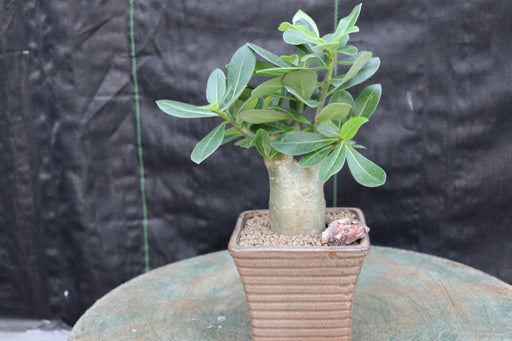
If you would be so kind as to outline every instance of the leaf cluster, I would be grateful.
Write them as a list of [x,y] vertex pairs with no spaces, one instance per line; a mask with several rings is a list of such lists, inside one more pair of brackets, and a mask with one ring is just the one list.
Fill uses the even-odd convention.
[[[350,14],[340,20],[335,31],[321,36],[314,20],[300,9],[294,16],[291,23],[285,21],[278,28],[283,34],[283,40],[297,49],[295,54],[280,56],[252,43],[245,44],[234,53],[227,67],[227,77],[221,69],[212,70],[207,82],[206,97],[209,104],[198,106],[171,100],[158,100],[157,104],[161,110],[170,115],[183,118],[219,117],[223,121],[198,142],[191,155],[191,159],[197,163],[202,162],[224,143],[235,141],[236,145],[246,148],[255,147],[263,157],[272,160],[284,154],[300,157],[300,164],[304,167],[320,166],[320,180],[325,182],[333,175],[340,171],[346,162],[356,181],[365,186],[372,187],[383,185],[387,174],[379,167],[356,150],[363,147],[353,140],[359,130],[375,112],[381,96],[381,84],[368,85],[355,98],[349,89],[365,81],[375,73],[380,65],[380,59],[368,51],[360,50],[349,42],[350,34],[360,31],[356,24],[361,8],[361,4],[354,8]],[[257,86],[249,82],[263,78]]]

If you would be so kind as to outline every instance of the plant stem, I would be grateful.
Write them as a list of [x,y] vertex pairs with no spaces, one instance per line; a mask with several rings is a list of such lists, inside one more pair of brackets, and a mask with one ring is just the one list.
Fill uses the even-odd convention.
[[235,128],[239,130],[245,137],[251,138],[255,136],[255,134],[251,131],[246,128],[242,127],[236,127],[235,125]]
[[314,127],[316,119],[318,113],[323,109],[328,92],[329,85],[330,85],[333,73],[335,61],[334,57],[331,53],[328,57],[328,63],[326,73],[323,81],[318,100],[319,104],[317,108],[315,109],[312,124],[314,129]]
[[319,165],[307,168],[301,167],[298,161],[294,160],[293,156],[283,155],[273,160],[263,159],[268,172],[270,189],[269,198],[269,208],[270,212],[271,228],[275,233],[289,235],[293,235],[315,233],[321,233],[325,228],[325,215],[326,205],[323,188],[324,184],[319,179]]
[[217,114],[230,124],[236,129],[244,136],[247,138],[251,138],[255,136],[253,132],[246,128],[240,125],[234,120],[231,117],[228,113],[218,111]]

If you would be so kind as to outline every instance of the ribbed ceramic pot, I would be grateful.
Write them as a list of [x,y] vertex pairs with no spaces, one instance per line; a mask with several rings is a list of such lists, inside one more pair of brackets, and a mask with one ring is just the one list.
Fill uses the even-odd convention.
[[[370,248],[370,242],[367,234],[357,245],[331,247],[327,246],[315,247],[244,247],[239,245],[240,233],[247,219],[253,216],[269,212],[266,210],[244,211],[239,217],[229,243],[228,249],[235,263],[243,284],[249,309],[252,329],[253,340],[275,341],[280,340],[350,340],[352,308],[356,285],[363,261]],[[327,211],[350,210],[356,213],[360,221],[365,223],[363,212],[356,208],[335,208]]]

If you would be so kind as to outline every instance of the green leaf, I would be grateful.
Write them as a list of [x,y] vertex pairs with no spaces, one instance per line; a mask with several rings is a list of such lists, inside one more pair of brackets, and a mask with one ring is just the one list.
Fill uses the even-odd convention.
[[321,42],[321,39],[319,38],[316,39],[312,37],[301,31],[293,30],[288,30],[283,33],[283,40],[287,43],[293,45],[298,45],[310,43],[317,43]]
[[340,60],[337,61],[338,64],[348,65],[352,65],[362,54],[368,52],[368,51],[363,50],[361,51],[360,51],[354,55],[348,57],[344,59]]
[[302,24],[302,22],[304,22],[308,24],[308,26],[304,25],[302,25],[306,27],[317,36],[319,36],[319,31],[315,22],[310,16],[301,10],[298,10],[291,21],[295,24]]
[[353,26],[349,28],[345,31],[346,36],[347,35],[352,33],[356,33],[359,32],[359,27],[357,26]]
[[338,46],[338,42],[331,42],[329,43],[323,43],[313,46],[317,49],[320,49],[328,51],[332,51]]
[[250,97],[242,104],[236,113],[237,115],[238,116],[240,112],[247,110],[253,109],[257,109],[259,101],[259,98],[257,97]]
[[353,117],[346,121],[341,128],[340,133],[340,137],[344,139],[345,140],[349,140],[353,138],[357,133],[359,129],[362,125],[368,121],[368,119],[364,117]]
[[336,90],[332,95],[329,100],[329,103],[346,103],[352,106],[354,105],[354,100],[351,94],[348,92],[344,90]]
[[318,42],[322,43],[324,41],[319,37],[308,28],[309,25],[305,22],[301,21],[305,24],[303,25],[298,24],[296,25],[292,25],[288,23],[282,23],[278,29],[283,32],[290,30],[296,31],[302,33],[313,41],[318,43]]
[[302,56],[300,59],[301,62],[307,62],[311,59],[312,59],[319,62],[319,64],[324,64],[325,66],[325,62],[324,61],[320,61],[323,56],[323,54],[310,53]]
[[237,100],[232,108],[233,110],[230,114],[235,117],[237,123],[241,124],[241,121],[239,117],[239,113],[246,110],[255,109],[262,109],[263,107],[263,101],[261,98],[255,97],[248,97],[243,103],[241,100]]
[[246,45],[242,45],[235,53],[231,59],[229,65],[227,81],[228,88],[231,89],[222,108],[224,110],[230,106],[238,98],[245,88],[253,74],[256,60],[254,55],[250,48]]
[[336,40],[332,38],[335,36],[331,33],[323,36],[324,43],[317,45],[313,46],[317,49],[321,49],[333,52],[338,52],[342,50],[348,41],[348,36],[345,37],[340,40]]
[[261,97],[265,95],[271,95],[276,93],[281,89],[284,87],[282,79],[282,77],[277,77],[266,81],[261,84],[253,90],[251,94],[256,97]]
[[265,109],[254,109],[250,110],[243,111],[239,114],[240,118],[246,122],[253,124],[257,124],[261,123],[272,122],[291,119],[289,115],[286,113],[278,111]]
[[[358,73],[358,74],[348,81],[344,81],[339,83],[339,89],[347,89],[351,87],[359,84],[365,81],[372,76],[378,69],[380,65],[380,58],[375,57],[370,59],[370,60]],[[335,83],[335,79],[332,83],[336,86]]]
[[251,127],[252,131],[256,131],[261,128],[262,129],[266,130],[269,134],[278,134],[287,131],[295,130],[294,128],[290,126],[284,121],[277,121],[275,122],[270,122],[259,124],[253,124]]
[[326,121],[316,126],[316,130],[321,134],[327,137],[339,138],[340,131],[339,127],[335,125],[332,121]]
[[327,138],[319,134],[310,132],[298,131],[292,131],[282,136],[278,139],[274,140],[273,147],[280,152],[284,154],[291,155],[297,155],[306,154],[322,148],[327,145],[331,144],[336,140],[331,138]]
[[249,148],[253,146],[255,138],[255,136],[252,137],[248,138],[246,138],[242,139],[236,142],[235,145],[244,148],[248,149]]
[[[340,84],[342,84],[355,77],[364,66],[368,63],[372,56],[371,52],[366,51],[360,55],[355,61],[350,68],[343,76],[343,77],[340,82]],[[333,79],[332,83],[336,86],[335,82],[337,80]]]
[[176,117],[183,118],[194,118],[213,117],[218,115],[216,113],[193,105],[171,100],[159,100],[155,102],[159,108],[165,113]]
[[346,45],[350,39],[351,38],[347,35],[345,35],[340,41],[339,39],[339,43],[338,48],[342,48],[342,47],[346,46]]
[[269,135],[268,132],[263,129],[258,129],[255,139],[255,145],[259,153],[263,156],[267,158],[271,157],[270,156],[271,148],[271,140]]
[[203,139],[197,143],[191,154],[191,158],[193,162],[199,164],[205,159],[209,156],[222,144],[225,132],[225,127],[227,123],[223,122],[215,128],[207,135]]
[[344,103],[331,103],[324,107],[316,117],[316,122],[322,122],[328,120],[336,119],[340,119],[346,117],[350,111],[351,105]]
[[357,20],[359,16],[362,4],[358,4],[360,5],[355,6],[351,13],[347,16],[341,19],[338,23],[336,27],[336,29],[334,33],[334,40],[338,40],[340,39],[347,34],[354,32],[350,29],[353,27]]
[[320,181],[325,182],[333,175],[339,172],[342,168],[345,162],[346,157],[346,153],[347,147],[346,149],[345,143],[339,143],[336,147],[325,159],[321,166],[319,170],[319,177]]
[[215,111],[216,113],[219,109],[218,103],[211,103],[211,104],[200,106],[198,107],[201,109],[205,109],[211,111]]
[[245,101],[251,97],[251,93],[253,89],[254,91],[255,86],[251,85],[252,84],[247,84],[247,85],[242,92],[239,98],[238,99],[240,100]]
[[210,103],[219,103],[221,99],[224,95],[226,90],[226,78],[224,74],[221,69],[216,68],[210,75],[207,82],[206,95],[207,101]]
[[281,56],[280,57],[281,59],[294,65],[298,65],[299,61],[300,60],[298,55],[296,54],[291,54],[293,55]]
[[287,111],[292,117],[296,122],[307,124],[311,124],[311,122],[309,120],[304,114],[292,109],[288,109]]
[[375,84],[365,88],[359,95],[356,100],[353,109],[354,116],[360,116],[369,119],[372,115],[376,109],[380,100],[382,89],[380,84]]
[[333,148],[330,144],[329,146],[323,148],[316,151],[310,153],[304,156],[300,159],[299,163],[301,167],[306,168],[314,166],[321,162],[326,158],[329,153]]
[[263,103],[263,107],[260,109],[268,109],[268,107],[275,99],[275,98],[271,96],[267,96],[264,100]]
[[291,29],[295,29],[294,25],[289,23],[290,22],[283,22],[279,25],[278,29],[280,32],[284,32]]
[[316,86],[317,77],[318,77],[316,72],[309,70],[300,70],[298,71],[293,71],[287,74],[283,78],[283,84],[294,89],[303,97],[310,98]]
[[352,45],[348,45],[343,47],[342,47],[337,50],[339,52],[343,53],[343,54],[352,56],[358,53],[358,48]]
[[257,60],[256,59],[255,69],[255,73],[256,73],[261,70],[268,69],[276,68],[274,67],[276,66],[272,64],[265,61]]
[[334,41],[333,38],[334,38],[334,34],[332,33],[328,33],[321,37],[326,43],[329,43]]
[[349,168],[352,175],[357,182],[364,186],[369,187],[376,187],[384,184],[386,180],[386,174],[384,170],[380,167],[365,157],[357,151],[351,146],[347,146],[347,159]]
[[276,151],[272,152],[272,153],[269,158],[271,160],[273,160],[282,155],[283,154],[277,151]]
[[283,60],[277,55],[263,48],[251,43],[246,44],[256,53],[266,60],[275,65],[282,67],[289,67],[294,65]]
[[265,76],[282,76],[287,74],[291,71],[304,70],[311,70],[310,68],[297,66],[291,66],[289,67],[271,68],[261,69],[256,71],[257,76],[258,75]]
[[304,103],[308,106],[312,108],[316,108],[319,104],[320,103],[316,101],[309,98],[304,97],[293,88],[286,86],[286,90],[290,92],[292,94],[298,99]]
[[305,62],[305,66],[309,66],[314,61],[315,61],[320,65],[324,66],[326,69],[327,63],[327,59],[326,54],[320,51],[314,51],[313,49],[306,45],[298,45],[300,46],[295,46],[299,49],[301,49],[301,62]]
[[224,136],[221,145],[228,143],[242,136],[242,135],[239,130],[233,127],[230,128],[225,130]]

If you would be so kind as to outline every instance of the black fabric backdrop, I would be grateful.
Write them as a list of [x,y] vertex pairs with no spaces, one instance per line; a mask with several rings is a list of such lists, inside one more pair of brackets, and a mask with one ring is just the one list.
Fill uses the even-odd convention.
[[[128,1],[3,1],[0,12],[0,315],[62,318],[72,323],[98,298],[119,284],[143,272],[144,264],[141,197],[137,154],[134,88],[131,73]],[[365,153],[388,171],[388,180],[384,187],[369,189],[358,186],[346,171],[341,172],[339,201],[342,205],[361,207],[365,212],[374,244],[399,247],[438,255],[468,264],[512,283],[512,161],[512,1],[377,0],[364,2],[359,24],[362,32],[351,36],[356,45],[381,57],[382,65],[374,80],[383,85],[383,97],[378,111],[361,131],[359,141],[368,147]],[[232,53],[248,40],[280,54],[287,51],[276,28],[301,8],[317,20],[322,32],[332,29],[334,1],[151,0],[135,2],[135,39],[142,119],[142,135],[149,222],[150,265],[154,268],[184,258],[225,248],[237,215],[243,210],[267,207],[267,174],[257,152],[226,145],[199,167],[188,159],[194,144],[218,123],[215,119],[179,120],[161,113],[154,104],[156,99],[169,98],[197,104],[205,103],[204,89],[209,71],[227,64]],[[346,15],[357,1],[341,1],[340,12]],[[331,202],[332,184],[326,184],[326,198]]]

